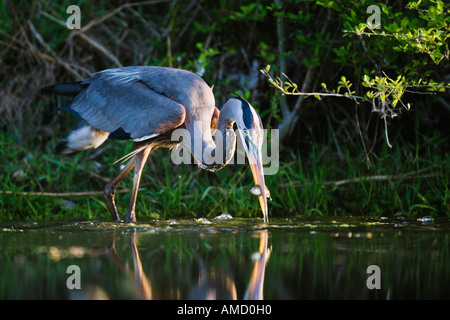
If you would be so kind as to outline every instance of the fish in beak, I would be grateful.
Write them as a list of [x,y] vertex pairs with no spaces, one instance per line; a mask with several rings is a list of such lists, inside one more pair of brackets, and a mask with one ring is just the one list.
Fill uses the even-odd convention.
[[[268,209],[267,198],[271,196],[268,190],[265,185],[263,168],[261,150],[254,144],[250,143],[247,153],[255,185],[252,189],[255,191],[251,193],[258,195],[260,205],[262,210],[264,219],[264,223],[268,223]],[[256,190],[259,186],[259,191]]]

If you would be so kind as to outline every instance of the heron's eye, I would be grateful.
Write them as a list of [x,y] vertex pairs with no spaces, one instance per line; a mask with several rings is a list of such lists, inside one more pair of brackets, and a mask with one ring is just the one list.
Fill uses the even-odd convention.
[[247,129],[243,129],[244,134],[247,135],[248,135],[248,130]]

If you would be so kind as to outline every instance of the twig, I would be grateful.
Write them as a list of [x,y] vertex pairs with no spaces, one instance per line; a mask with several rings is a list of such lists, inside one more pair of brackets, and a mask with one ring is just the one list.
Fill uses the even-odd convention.
[[383,118],[384,121],[385,133],[386,142],[389,148],[392,148],[392,145],[390,143],[389,138],[387,124],[387,120],[385,115]]
[[[72,192],[64,192],[60,193],[56,192],[16,192],[8,190],[3,190],[5,191],[0,190],[0,194],[16,195],[31,196],[38,196],[59,197],[64,197],[81,196],[85,196],[104,195],[104,191],[94,191]],[[126,193],[131,191],[128,189],[121,189],[116,192],[122,193]]]
[[439,97],[440,102],[450,111],[450,103],[447,102],[443,97]]
[[[284,53],[284,41],[285,37],[284,32],[284,23],[283,18],[280,14],[277,18],[277,28],[278,42],[279,58],[280,72],[285,74],[286,70],[286,65]],[[283,118],[285,119],[288,118],[290,112],[287,103],[286,97],[282,96],[279,101],[280,101],[280,106]],[[282,5],[281,0],[275,0],[275,3],[278,10],[282,10]],[[281,87],[283,87],[283,83],[281,80]]]
[[145,1],[133,3],[126,3],[120,6],[115,9],[104,15],[99,19],[95,20],[93,20],[77,32],[77,33],[84,32],[110,18],[124,9],[134,7],[146,5],[156,4],[164,2],[168,2],[171,0],[153,0],[151,1]]
[[[389,181],[403,179],[425,178],[438,176],[437,175],[441,173],[433,173],[422,175],[419,177],[412,175],[418,173],[418,171],[392,176],[386,175],[379,175],[363,177],[347,179],[330,181],[326,181],[321,184],[324,186],[336,186],[336,187],[352,183],[358,183],[362,181]],[[303,183],[299,181],[294,181],[287,183],[283,183],[278,186],[280,188],[285,188],[290,186],[299,187],[309,186],[313,183]]]
[[[45,49],[50,55],[49,57],[46,53],[40,52],[34,49],[28,41],[24,44],[28,46],[28,52],[34,54],[42,59],[46,59],[57,63],[61,65],[68,71],[78,78],[81,78],[81,75],[73,68],[71,64],[63,60],[59,57],[55,53],[47,43],[45,43],[42,37],[29,19],[28,25],[31,32],[35,38]],[[23,44],[19,41],[13,39],[21,45]]]
[[263,70],[260,71],[268,78],[268,79],[271,84],[278,89],[283,93],[287,95],[300,96],[317,96],[326,97],[330,96],[335,97],[340,97],[354,99],[358,99],[363,100],[364,98],[365,97],[348,94],[333,93],[327,92],[301,92],[297,90],[293,92],[290,92],[286,90],[276,82],[273,78],[267,71]]
[[107,49],[97,41],[95,40],[83,33],[78,33],[79,36],[95,48],[101,52],[117,66],[122,68],[122,65],[118,58],[116,57]]
[[355,102],[355,113],[356,125],[361,142],[366,156],[367,166],[370,167],[370,161],[369,154],[368,154],[364,139],[361,129],[359,120],[358,113],[357,105]]

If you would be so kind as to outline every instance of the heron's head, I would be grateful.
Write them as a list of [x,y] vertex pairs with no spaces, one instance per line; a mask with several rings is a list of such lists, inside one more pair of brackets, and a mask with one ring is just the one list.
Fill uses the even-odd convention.
[[264,134],[264,130],[261,119],[253,107],[244,99],[235,93],[235,99],[239,100],[240,104],[240,110],[239,107],[236,113],[235,122],[238,128],[239,135],[242,141],[246,154],[248,158],[254,180],[256,186],[260,186],[259,200],[264,217],[264,222],[268,222],[268,213],[267,198],[269,195],[265,187],[262,158],[262,147]]

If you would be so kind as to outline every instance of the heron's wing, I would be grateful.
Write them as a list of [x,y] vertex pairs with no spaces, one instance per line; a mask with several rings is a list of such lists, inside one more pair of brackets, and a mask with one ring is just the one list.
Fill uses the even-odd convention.
[[147,86],[137,78],[131,76],[127,78],[113,77],[100,73],[86,81],[87,87],[74,98],[68,108],[95,128],[107,132],[112,133],[111,138],[142,140],[167,132],[179,126],[184,122],[186,114],[185,107],[162,93],[158,93]]

